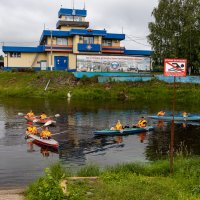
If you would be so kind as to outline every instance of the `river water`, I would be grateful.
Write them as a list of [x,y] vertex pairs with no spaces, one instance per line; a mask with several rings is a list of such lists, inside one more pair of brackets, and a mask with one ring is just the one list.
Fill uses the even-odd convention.
[[[93,131],[110,127],[114,125],[119,118],[123,125],[128,124],[136,123],[141,116],[147,117],[149,115],[155,114],[158,110],[163,109],[170,114],[171,105],[161,105],[158,103],[152,103],[148,105],[138,102],[138,105],[128,102],[104,102],[59,100],[55,99],[51,100],[43,99],[13,99],[0,99],[0,187],[16,187],[25,186],[35,180],[42,175],[45,168],[56,162],[60,162],[71,170],[77,170],[81,167],[87,164],[97,164],[102,167],[119,163],[125,163],[137,161],[142,162],[146,162],[155,160],[167,155],[169,151],[170,129],[170,122],[159,122],[148,119],[148,125],[155,125],[155,131],[120,137],[93,137]],[[60,144],[59,151],[52,150],[29,143],[24,139],[24,135],[27,125],[22,116],[18,116],[18,112],[25,113],[32,109],[37,115],[44,111],[50,116],[60,114],[55,127],[49,127],[53,133],[65,132],[54,136],[54,137]],[[200,123],[182,124],[175,124],[175,151],[179,153],[183,152],[195,155],[200,155]],[[196,114],[200,114],[191,104],[186,111]],[[177,114],[184,111],[184,105],[177,105]]]

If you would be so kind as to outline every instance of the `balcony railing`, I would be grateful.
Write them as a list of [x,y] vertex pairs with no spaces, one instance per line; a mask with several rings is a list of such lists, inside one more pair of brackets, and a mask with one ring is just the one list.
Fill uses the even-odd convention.
[[51,45],[53,46],[49,45],[46,45],[45,47],[45,51],[50,51],[57,52],[55,51],[60,52],[73,52],[73,46],[71,45]]
[[78,44],[78,51],[83,52],[100,52],[101,50],[101,45],[99,44]]

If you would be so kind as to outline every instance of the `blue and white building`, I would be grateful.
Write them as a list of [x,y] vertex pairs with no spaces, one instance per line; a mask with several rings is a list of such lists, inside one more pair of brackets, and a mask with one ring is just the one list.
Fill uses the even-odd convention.
[[58,17],[59,19],[56,25],[56,30],[43,30],[40,40],[39,45],[35,47],[9,46],[4,46],[3,51],[6,55],[4,61],[4,68],[8,70],[15,68],[31,68],[35,70],[63,70],[71,72],[81,71],[100,72],[132,72],[140,70],[141,71],[150,71],[151,61],[150,57],[152,52],[145,50],[129,50],[122,46],[121,43],[125,38],[125,34],[110,33],[106,30],[94,30],[89,28],[89,22],[86,22],[87,10],[83,9],[69,9],[61,8],[58,13]]

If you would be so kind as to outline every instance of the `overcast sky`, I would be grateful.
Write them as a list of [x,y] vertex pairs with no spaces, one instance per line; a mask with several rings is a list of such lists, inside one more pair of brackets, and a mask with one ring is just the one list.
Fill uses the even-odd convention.
[[[46,28],[55,30],[56,23],[58,20],[58,12],[61,6],[64,8],[72,8],[73,0],[0,0],[0,42],[4,42],[5,45],[22,46],[37,46],[45,23]],[[122,45],[129,49],[134,49],[147,50],[151,49],[147,42],[146,37],[149,33],[148,28],[148,23],[153,21],[151,14],[154,7],[158,6],[158,0],[85,0],[86,7],[88,14],[86,19],[90,22],[90,28],[95,29],[99,29],[101,30],[105,28],[109,33],[122,33],[122,29],[126,36],[126,40]],[[80,9],[84,8],[84,0],[74,0],[75,8]]]

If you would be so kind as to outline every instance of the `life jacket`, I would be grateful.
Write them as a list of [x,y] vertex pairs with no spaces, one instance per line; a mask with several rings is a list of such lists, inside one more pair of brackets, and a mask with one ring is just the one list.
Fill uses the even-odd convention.
[[116,130],[122,130],[122,126],[120,122],[117,122],[116,127],[115,125]]
[[32,127],[32,133],[36,135],[38,132],[37,128],[35,127],[36,126]]
[[43,119],[47,118],[47,115],[45,114],[43,114],[39,116],[41,117],[39,118]]
[[165,112],[161,111],[159,112],[158,112],[157,116],[164,116],[165,114]]
[[34,117],[34,113],[33,112],[29,112],[28,114],[27,112],[27,116],[30,118]]
[[44,138],[45,137],[51,137],[51,132],[47,130],[45,130],[41,132],[40,136]]
[[139,121],[138,124],[139,127],[146,127],[147,121],[143,119]]
[[32,133],[33,128],[32,127],[28,127],[27,129],[28,133]]

